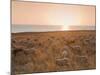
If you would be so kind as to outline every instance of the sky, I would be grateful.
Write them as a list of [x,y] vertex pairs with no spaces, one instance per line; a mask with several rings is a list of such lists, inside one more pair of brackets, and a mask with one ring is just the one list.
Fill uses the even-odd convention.
[[57,4],[41,3],[25,2],[16,1],[12,1],[12,24],[16,24],[16,25],[20,24],[31,25],[95,25],[95,6],[88,6],[72,5]]

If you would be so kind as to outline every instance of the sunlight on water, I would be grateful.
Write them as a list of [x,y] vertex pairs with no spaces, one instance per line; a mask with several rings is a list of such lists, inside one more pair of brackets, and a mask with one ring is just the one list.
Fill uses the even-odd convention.
[[69,30],[69,26],[67,25],[63,25],[61,30]]

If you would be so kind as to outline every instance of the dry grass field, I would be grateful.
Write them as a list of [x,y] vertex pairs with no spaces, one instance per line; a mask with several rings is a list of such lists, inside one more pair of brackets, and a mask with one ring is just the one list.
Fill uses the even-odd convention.
[[87,30],[83,31],[69,31],[45,32],[34,32],[16,33],[12,33],[11,46],[11,56],[12,64],[11,62],[12,68],[11,66],[12,74],[12,75],[17,74],[32,73],[43,72],[47,72],[64,71],[82,70],[95,69],[96,67],[96,31],[94,30]]

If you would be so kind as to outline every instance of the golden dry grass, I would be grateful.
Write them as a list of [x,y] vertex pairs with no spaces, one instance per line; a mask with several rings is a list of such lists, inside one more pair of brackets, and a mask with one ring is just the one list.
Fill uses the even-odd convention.
[[12,74],[30,73],[43,72],[60,71],[78,70],[93,69],[97,68],[96,67],[96,44],[95,46],[96,38],[96,32],[91,30],[89,31],[71,31],[53,32],[40,32],[34,33],[36,32],[24,33],[12,33],[12,53],[11,59],[12,61]]

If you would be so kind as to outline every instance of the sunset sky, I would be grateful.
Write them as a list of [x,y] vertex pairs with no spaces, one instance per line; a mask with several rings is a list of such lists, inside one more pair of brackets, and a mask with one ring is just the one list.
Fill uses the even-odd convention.
[[18,24],[33,25],[95,25],[95,6],[88,6],[72,5],[56,4],[40,3],[27,2],[13,1],[12,4],[12,24]]

